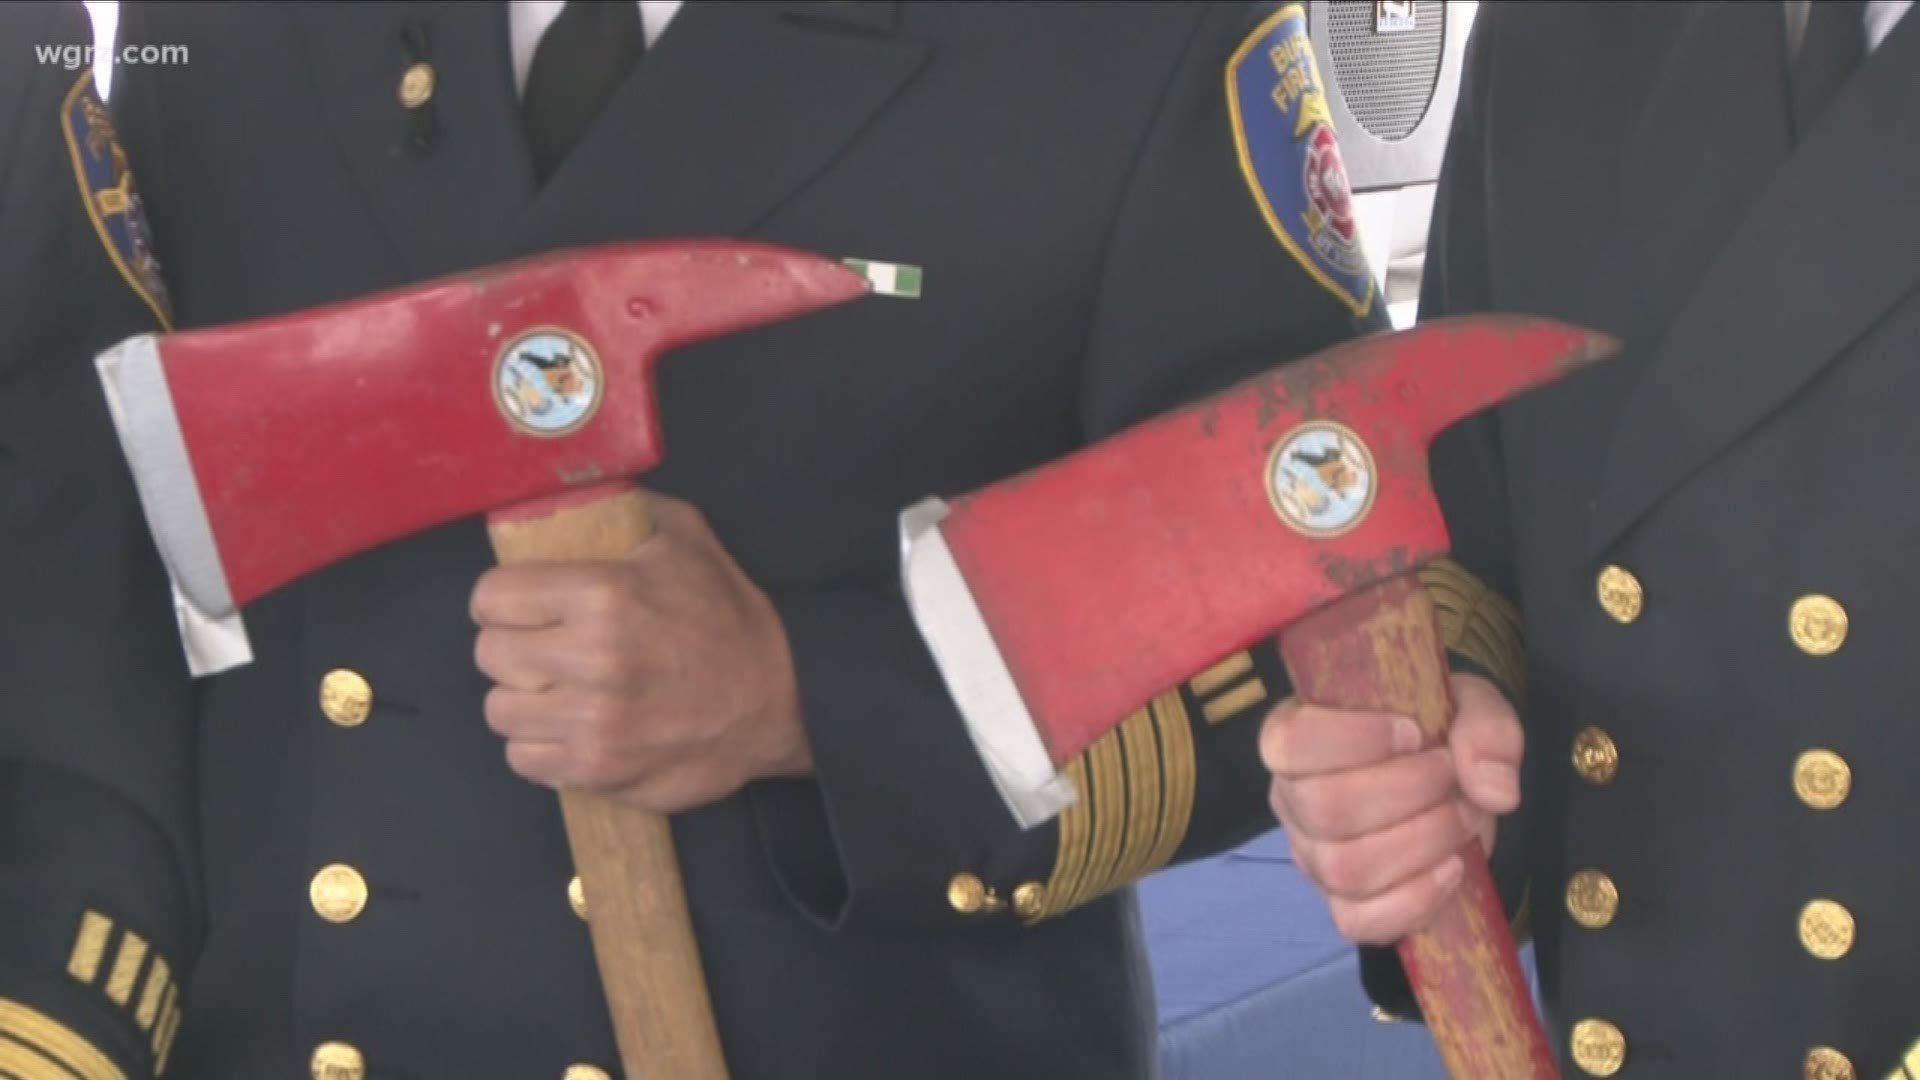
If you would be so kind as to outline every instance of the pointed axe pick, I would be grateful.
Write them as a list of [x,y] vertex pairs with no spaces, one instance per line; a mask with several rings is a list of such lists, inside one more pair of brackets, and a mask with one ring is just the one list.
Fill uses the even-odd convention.
[[[1029,828],[1058,815],[1076,796],[1062,768],[1153,698],[1225,656],[1278,636],[1295,695],[1321,705],[1402,713],[1419,721],[1430,742],[1442,739],[1453,714],[1444,646],[1417,569],[1449,552],[1449,536],[1428,470],[1428,449],[1435,435],[1462,419],[1613,355],[1618,343],[1587,329],[1526,317],[1484,316],[1432,321],[1412,330],[1356,339],[1143,423],[1058,461],[949,501],[929,499],[901,514],[904,586],[913,615],[987,769],[1017,821]],[[1499,898],[1478,845],[1468,844],[1466,878],[1453,904],[1431,928],[1399,945],[1427,1021],[1454,1078],[1536,1078],[1556,1075]]]
[[[653,532],[646,502],[632,481],[660,463],[664,450],[653,377],[655,362],[676,347],[802,315],[874,293],[912,296],[919,278],[887,263],[850,265],[772,245],[716,240],[621,243],[562,251],[366,297],[241,324],[132,338],[98,357],[96,366],[151,529],[174,584],[192,670],[202,675],[248,662],[252,652],[238,615],[247,604],[327,565],[444,523],[483,515],[500,562],[609,560],[624,557]],[[625,1072],[633,1077],[720,1080],[727,1075],[668,819],[588,793],[564,790],[559,802],[588,905],[591,938]]]

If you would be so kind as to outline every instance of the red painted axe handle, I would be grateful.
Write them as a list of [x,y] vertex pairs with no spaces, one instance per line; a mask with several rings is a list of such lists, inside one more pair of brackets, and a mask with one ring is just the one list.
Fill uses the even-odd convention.
[[[1430,926],[1399,943],[1398,950],[1427,1024],[1450,1076],[1458,1080],[1558,1080],[1557,1067],[1521,968],[1506,914],[1481,847],[1471,840],[1461,852],[1467,870],[1457,891]],[[1296,693],[1304,701],[1340,709],[1387,712],[1416,718],[1432,746],[1442,739],[1455,713],[1447,657],[1430,598],[1412,573],[1346,597],[1289,627],[1281,636],[1281,651]]]
[[[625,1074],[634,1080],[726,1080],[727,1074],[668,818],[586,793],[563,791],[560,797],[571,850],[585,896],[591,938]],[[495,553],[501,564],[614,559],[626,555],[652,534],[652,523],[643,494],[630,488],[604,488],[559,497],[490,518],[489,531]]]

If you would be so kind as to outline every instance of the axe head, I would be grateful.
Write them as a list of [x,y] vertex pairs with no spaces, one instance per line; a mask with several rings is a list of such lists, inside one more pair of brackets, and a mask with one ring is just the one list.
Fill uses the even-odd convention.
[[1343,595],[1407,572],[1448,552],[1448,536],[1427,468],[1433,436],[1457,421],[1612,354],[1617,344],[1602,335],[1551,321],[1495,316],[1433,321],[1412,330],[1358,338],[1132,428],[1055,462],[950,501],[924,501],[901,515],[904,587],[914,616],[991,776],[1019,822],[1027,828],[1054,817],[1075,797],[1061,768],[1134,711],[1211,663],[1265,639]]
[[[673,347],[839,304],[870,291],[867,276],[813,254],[764,245],[716,241],[621,243],[559,252],[327,306],[230,326],[131,338],[96,359],[97,368],[158,549],[172,576],[192,659],[195,626],[226,629],[228,655],[246,652],[236,613],[254,599],[318,568],[424,529],[580,487],[630,479],[660,462],[662,443],[652,377],[653,362]],[[198,672],[243,661],[196,661]]]

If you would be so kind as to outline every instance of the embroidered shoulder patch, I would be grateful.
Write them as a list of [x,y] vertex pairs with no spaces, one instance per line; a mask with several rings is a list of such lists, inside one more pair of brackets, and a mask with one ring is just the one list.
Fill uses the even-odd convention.
[[108,109],[98,94],[91,71],[78,79],[63,101],[61,121],[81,194],[101,241],[123,278],[152,310],[164,328],[171,329],[171,303],[147,225],[143,205]]
[[1259,210],[1281,244],[1301,263],[1310,276],[1362,318],[1372,307],[1376,285],[1360,242],[1350,188],[1307,29],[1305,6],[1290,2],[1259,24],[1232,55],[1226,67],[1226,88],[1232,129],[1241,170]]

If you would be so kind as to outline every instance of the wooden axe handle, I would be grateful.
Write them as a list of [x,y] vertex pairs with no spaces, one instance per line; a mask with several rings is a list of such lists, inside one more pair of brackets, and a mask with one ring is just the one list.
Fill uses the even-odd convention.
[[[1480,845],[1471,840],[1461,852],[1466,871],[1456,893],[1428,928],[1400,942],[1398,950],[1427,1024],[1450,1076],[1458,1080],[1558,1080],[1557,1066],[1531,998],[1501,899]],[[1297,695],[1304,701],[1340,709],[1392,713],[1416,718],[1431,747],[1443,739],[1454,715],[1449,666],[1431,600],[1413,573],[1346,597],[1294,624],[1281,635],[1281,652]]]
[[[667,817],[586,793],[567,791],[560,796],[570,846],[586,900],[589,930],[627,1080],[727,1080],[727,1073]],[[489,535],[501,564],[615,559],[626,555],[653,533],[646,500],[638,490],[624,489],[593,501],[560,507],[548,513],[489,521]]]

